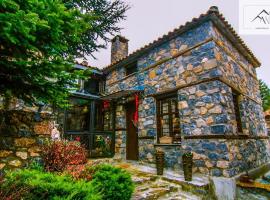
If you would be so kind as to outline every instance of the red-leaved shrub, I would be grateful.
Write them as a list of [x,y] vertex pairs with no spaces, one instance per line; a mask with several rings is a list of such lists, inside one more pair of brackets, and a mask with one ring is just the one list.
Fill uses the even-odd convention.
[[82,179],[86,181],[91,181],[92,179],[92,178],[94,171],[91,167],[89,167],[86,165],[68,165],[66,169],[65,173],[71,175],[75,180]]
[[62,172],[66,169],[68,165],[80,165],[85,164],[87,160],[86,157],[86,149],[77,141],[68,141],[64,140],[62,141],[54,141],[46,145],[42,148],[43,154],[42,152],[42,156],[44,163],[44,167],[46,171],[55,172]]

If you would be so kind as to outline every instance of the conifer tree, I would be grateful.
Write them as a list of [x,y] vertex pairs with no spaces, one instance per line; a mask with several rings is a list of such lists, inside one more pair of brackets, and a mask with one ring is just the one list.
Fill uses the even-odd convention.
[[85,74],[74,72],[73,65],[75,58],[84,57],[106,46],[110,36],[114,34],[120,30],[117,23],[125,18],[125,13],[128,7],[122,0],[108,1],[110,0],[0,0],[0,96],[15,97],[32,104],[38,102],[48,103],[60,106],[65,105],[70,88],[75,86],[73,81],[79,77],[83,77]]
[[270,88],[261,80],[259,80],[260,92],[262,100],[263,108],[265,112],[267,110],[270,109]]

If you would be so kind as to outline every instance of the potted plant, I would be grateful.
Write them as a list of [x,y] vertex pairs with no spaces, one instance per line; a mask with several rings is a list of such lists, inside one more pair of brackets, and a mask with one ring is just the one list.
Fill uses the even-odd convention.
[[185,152],[182,156],[182,163],[183,167],[184,175],[186,181],[192,181],[192,172],[193,160],[193,156],[192,152]]
[[156,163],[157,175],[163,175],[164,163],[165,162],[164,157],[164,152],[160,150],[157,150],[156,153]]

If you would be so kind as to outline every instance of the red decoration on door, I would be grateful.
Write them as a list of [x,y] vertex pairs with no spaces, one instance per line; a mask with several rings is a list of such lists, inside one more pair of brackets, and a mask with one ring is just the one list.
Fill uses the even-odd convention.
[[135,124],[138,124],[138,115],[139,101],[139,95],[137,94],[135,94],[135,107],[134,120],[133,120]]
[[110,102],[106,100],[104,100],[103,103],[103,110],[104,110],[110,107]]

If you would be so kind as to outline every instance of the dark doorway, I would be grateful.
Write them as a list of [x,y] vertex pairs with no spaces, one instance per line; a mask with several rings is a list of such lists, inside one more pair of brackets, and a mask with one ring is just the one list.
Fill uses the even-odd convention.
[[133,101],[126,104],[126,128],[127,132],[126,151],[126,159],[129,160],[138,160],[138,133],[137,135],[138,130],[136,126],[134,125],[133,120],[134,114],[136,110],[135,105],[135,101]]

